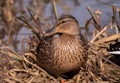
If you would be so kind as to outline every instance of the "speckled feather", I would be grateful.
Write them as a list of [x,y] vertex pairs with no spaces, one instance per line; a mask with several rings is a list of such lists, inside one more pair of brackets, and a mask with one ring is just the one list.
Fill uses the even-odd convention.
[[[84,37],[79,30],[79,34],[74,34],[76,35],[70,34],[64,34],[66,33],[61,34],[57,37],[51,36],[53,37],[41,38],[40,37],[40,42],[37,49],[37,53],[38,65],[45,69],[48,72],[54,75],[58,76],[64,73],[66,73],[73,70],[79,69],[80,67],[81,66],[86,62],[87,58],[87,42]],[[71,16],[64,16],[57,20],[60,20],[60,21],[61,22],[57,22],[56,26],[62,25],[61,24],[61,23],[65,23],[65,21],[63,22],[61,20],[62,20],[66,18],[69,20],[65,20],[68,21],[74,22],[78,24],[77,20],[73,17],[71,19]]]

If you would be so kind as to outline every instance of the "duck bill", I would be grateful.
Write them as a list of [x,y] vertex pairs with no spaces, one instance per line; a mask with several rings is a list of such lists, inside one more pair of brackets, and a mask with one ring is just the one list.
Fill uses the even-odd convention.
[[47,33],[43,36],[48,37],[52,36],[58,33],[56,32],[49,32],[51,33]]

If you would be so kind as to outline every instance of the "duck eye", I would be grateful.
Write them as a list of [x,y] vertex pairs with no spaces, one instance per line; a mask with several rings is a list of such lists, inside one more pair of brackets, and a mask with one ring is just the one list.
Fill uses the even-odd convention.
[[65,23],[67,21],[63,21],[60,23]]
[[61,21],[57,23],[57,26],[66,22],[67,21]]

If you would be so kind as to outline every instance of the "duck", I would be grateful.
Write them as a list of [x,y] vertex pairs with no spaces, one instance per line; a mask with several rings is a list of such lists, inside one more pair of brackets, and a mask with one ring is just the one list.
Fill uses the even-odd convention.
[[108,49],[107,47],[108,54],[109,53],[111,55],[112,55],[110,59],[109,60],[116,64],[120,66],[120,42],[116,42],[115,44],[110,44]]
[[89,47],[88,45],[88,41],[84,35],[82,33],[78,22],[74,16],[70,15],[61,15],[57,20],[55,24],[54,25],[54,29],[52,33],[53,33],[52,35],[40,37],[39,39],[39,43],[37,47],[37,64],[45,70],[50,74],[56,77],[62,76],[63,75],[69,72],[70,72],[74,71],[79,70],[80,67],[85,64],[88,58],[88,53],[87,51]]

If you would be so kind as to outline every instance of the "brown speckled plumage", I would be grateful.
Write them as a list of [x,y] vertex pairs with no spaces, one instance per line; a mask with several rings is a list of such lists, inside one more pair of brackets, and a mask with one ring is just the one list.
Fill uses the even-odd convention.
[[58,76],[63,74],[80,68],[80,66],[84,64],[86,62],[87,58],[87,47],[86,49],[87,43],[80,31],[80,29],[79,25],[77,21],[73,16],[69,15],[62,15],[58,20],[55,25],[55,32],[57,33],[52,36],[48,37],[40,38],[40,42],[37,49],[37,53],[38,65],[45,69],[48,72],[54,75]]

